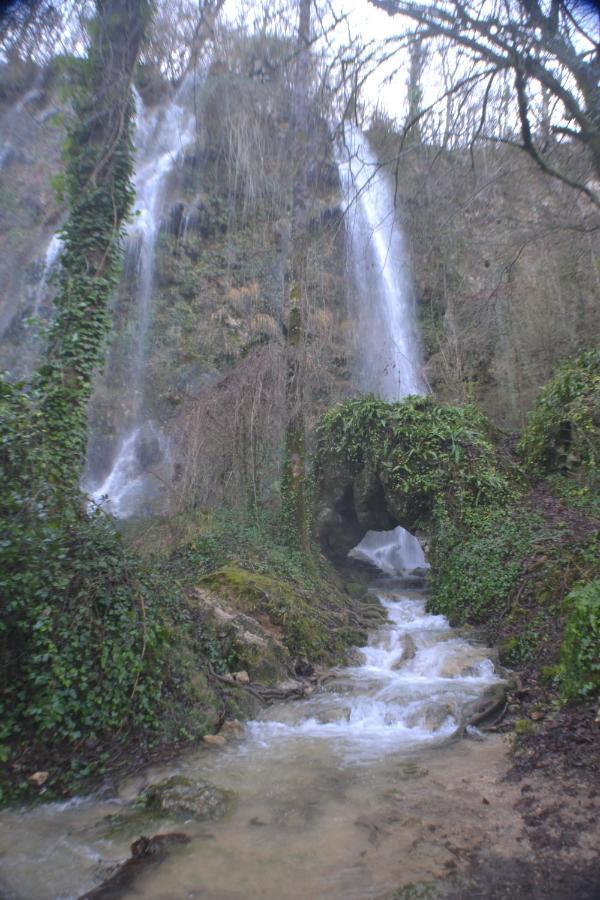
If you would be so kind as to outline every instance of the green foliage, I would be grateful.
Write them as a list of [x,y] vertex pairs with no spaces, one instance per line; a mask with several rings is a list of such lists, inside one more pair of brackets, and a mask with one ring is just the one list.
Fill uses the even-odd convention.
[[[183,594],[150,562],[143,562],[125,548],[109,519],[88,511],[78,483],[87,437],[86,409],[94,373],[102,359],[110,323],[109,302],[119,274],[122,230],[133,200],[131,127],[133,108],[127,64],[133,65],[142,30],[134,37],[124,32],[121,13],[96,20],[90,55],[73,69],[73,121],[65,151],[67,163],[64,184],[71,212],[62,233],[63,247],[54,321],[44,361],[29,387],[0,382],[0,460],[2,537],[0,541],[0,592],[4,601],[0,613],[0,758],[34,747],[51,754],[69,746],[74,754],[73,772],[83,777],[102,764],[102,752],[91,763],[83,761],[87,744],[111,745],[120,735],[166,733],[171,726],[159,721],[162,715],[173,725],[171,737],[179,737],[185,709],[185,735],[201,733],[211,713],[196,715],[195,707],[211,705],[210,691],[193,681],[197,668],[185,620]],[[179,643],[177,657],[170,652],[171,642]],[[147,13],[146,0],[140,0],[138,12]]]
[[550,476],[547,480],[552,492],[568,506],[578,509],[596,518],[600,518],[600,492],[596,487],[587,485],[567,474],[556,474]]
[[433,515],[444,509],[455,518],[463,516],[469,509],[490,504],[504,505],[514,494],[508,469],[502,466],[492,441],[490,423],[475,406],[456,407],[440,404],[430,397],[409,397],[400,402],[390,403],[370,396],[349,400],[335,407],[322,418],[319,428],[319,458],[321,462],[332,457],[357,473],[366,466],[374,468],[389,493],[416,512],[422,524],[428,524]]
[[[99,127],[94,78],[97,74],[91,65],[84,70],[85,77],[75,96],[75,122],[68,135],[65,151],[67,162],[64,183],[70,206],[70,214],[61,234],[63,245],[55,306],[56,316],[49,332],[47,355],[36,376],[34,388],[44,420],[43,438],[49,452],[46,460],[48,478],[77,479],[84,456],[87,437],[86,405],[91,393],[93,376],[103,358],[110,326],[109,302],[118,280],[121,263],[121,229],[128,216],[134,194],[131,178],[133,169],[133,152],[131,140],[132,100],[128,97],[123,116],[123,126],[118,140],[114,141],[112,116],[119,113],[120,105],[113,111],[100,113],[100,120],[105,128]],[[106,147],[111,140],[115,142],[108,153]]]
[[531,549],[535,536],[541,525],[541,519],[528,511],[517,507],[510,512],[492,507],[470,513],[461,528],[451,523],[447,518],[438,520],[434,538],[432,609],[436,612],[445,614],[455,623],[487,623],[505,610],[508,596],[522,574],[523,560]]
[[[86,512],[83,496],[74,488],[57,489],[41,478],[43,449],[38,446],[34,401],[17,387],[0,383],[0,476],[3,486],[0,507],[3,529],[0,545],[0,593],[5,601],[0,612],[0,744],[27,741],[41,742],[48,749],[85,740],[107,739],[134,731],[156,732],[169,695],[169,704],[189,703],[191,688],[186,670],[191,667],[185,657],[186,631],[182,617],[183,597],[179,588],[150,561],[143,562],[126,548],[107,517]],[[181,658],[172,658],[169,646],[178,639]]]
[[600,350],[591,350],[562,366],[555,377],[543,388],[519,445],[519,449],[527,465],[537,474],[562,473],[576,474],[583,483],[591,487],[600,486]]
[[184,540],[171,552],[167,564],[169,571],[184,584],[194,584],[198,576],[212,572],[233,561],[248,571],[298,583],[307,587],[316,587],[315,569],[306,565],[306,560],[299,551],[291,549],[282,538],[279,521],[264,512],[257,512],[249,522],[244,515],[232,510],[217,510],[205,521],[193,520],[191,524],[192,536]]
[[569,615],[564,633],[558,674],[561,691],[567,699],[583,699],[600,690],[600,577],[592,581],[577,585],[568,595],[565,602]]

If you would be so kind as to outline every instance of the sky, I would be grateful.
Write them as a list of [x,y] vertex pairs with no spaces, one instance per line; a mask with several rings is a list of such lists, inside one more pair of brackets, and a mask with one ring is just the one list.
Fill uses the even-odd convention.
[[[358,42],[364,46],[377,44],[381,46],[386,37],[399,32],[399,22],[365,0],[327,0],[338,18],[343,18],[342,22],[328,34],[326,40],[332,55],[342,47]],[[364,86],[361,99],[371,108],[378,107],[385,109],[388,115],[402,117],[404,111],[406,72],[406,57],[398,57],[394,62],[378,66],[369,77]],[[245,18],[251,18],[262,6],[260,0],[226,0],[223,12],[223,21],[237,21],[242,14]],[[401,70],[398,74],[392,74],[400,66]],[[272,6],[276,6],[277,0],[273,0]]]

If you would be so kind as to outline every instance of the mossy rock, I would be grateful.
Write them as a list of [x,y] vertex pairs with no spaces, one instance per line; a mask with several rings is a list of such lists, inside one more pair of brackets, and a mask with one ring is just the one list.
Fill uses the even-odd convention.
[[275,625],[276,633],[293,656],[302,655],[312,658],[319,658],[326,652],[328,635],[326,622],[321,610],[309,603],[307,594],[290,582],[251,572],[234,565],[228,565],[202,578],[199,584],[221,593],[238,609],[256,617],[267,630]]
[[412,532],[428,532],[444,512],[454,521],[464,520],[471,511],[493,504],[503,508],[515,498],[520,482],[519,472],[500,455],[494,445],[495,434],[492,425],[478,409],[471,405],[460,407],[441,404],[430,397],[409,397],[393,404],[369,395],[348,400],[334,407],[322,417],[318,428],[319,442],[315,463],[317,475],[315,523],[321,545],[332,557],[342,557],[357,543],[367,530],[386,530],[400,525]]
[[134,803],[137,808],[171,819],[193,819],[197,821],[214,820],[221,818],[229,809],[233,800],[233,793],[217,787],[201,779],[192,778],[176,775],[149,787],[142,792]]
[[131,805],[118,814],[105,818],[101,824],[103,832],[107,837],[131,833],[151,827],[156,827],[163,820],[182,822],[191,819],[197,821],[214,821],[223,817],[232,807],[235,796],[233,792],[217,787],[201,779],[176,775],[145,788]]

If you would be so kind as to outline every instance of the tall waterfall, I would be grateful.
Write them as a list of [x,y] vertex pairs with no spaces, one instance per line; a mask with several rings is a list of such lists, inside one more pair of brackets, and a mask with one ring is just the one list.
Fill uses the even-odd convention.
[[415,302],[404,237],[396,221],[393,188],[362,132],[352,124],[346,124],[344,145],[338,151],[338,167],[345,198],[345,212],[356,295],[355,312],[360,343],[359,356],[360,370],[358,379],[360,388],[389,400],[398,400],[407,395],[425,393],[425,387],[421,373],[421,361],[415,321]]
[[169,461],[169,442],[157,424],[147,419],[145,412],[145,374],[151,313],[156,243],[162,218],[166,184],[175,166],[194,136],[195,120],[181,103],[179,93],[168,106],[150,112],[136,93],[136,142],[137,160],[135,181],[136,201],[133,218],[127,232],[126,267],[135,272],[131,317],[135,328],[133,345],[126,368],[125,382],[121,387],[128,399],[111,467],[98,478],[88,473],[83,486],[92,499],[99,504],[107,497],[106,508],[116,516],[126,517],[137,513],[147,501],[161,492],[161,481],[156,476],[156,466],[168,475]]

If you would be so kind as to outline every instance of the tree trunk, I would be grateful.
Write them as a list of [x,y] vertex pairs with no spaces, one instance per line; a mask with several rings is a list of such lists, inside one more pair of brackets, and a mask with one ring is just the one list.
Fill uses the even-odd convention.
[[50,331],[45,358],[35,377],[34,389],[38,393],[49,480],[61,483],[77,483],[85,454],[87,433],[86,410],[94,375],[103,359],[110,323],[109,302],[118,278],[121,259],[121,233],[132,205],[134,194],[131,178],[133,169],[132,131],[134,112],[131,83],[150,12],[149,0],[96,0],[96,14],[88,57],[82,64],[82,75],[74,96],[75,121],[69,132],[66,181],[70,210],[62,235],[61,273],[56,304],[57,315]]

